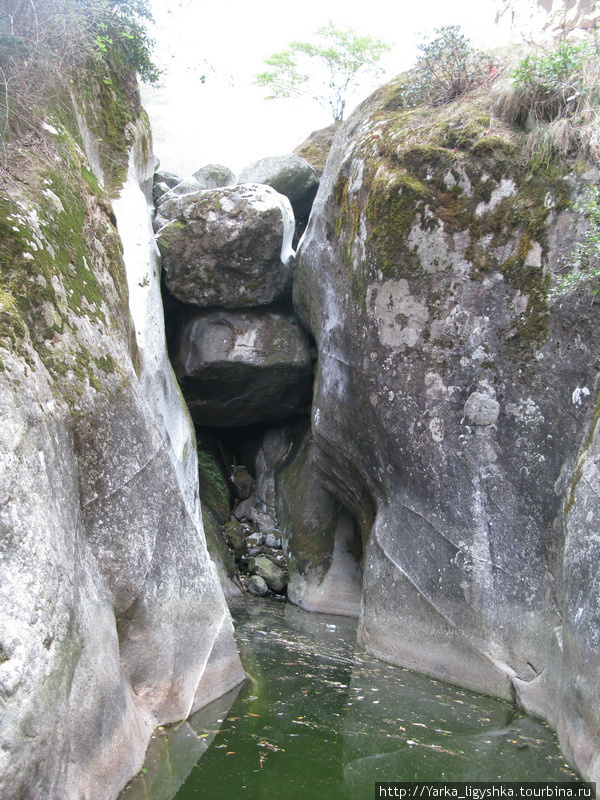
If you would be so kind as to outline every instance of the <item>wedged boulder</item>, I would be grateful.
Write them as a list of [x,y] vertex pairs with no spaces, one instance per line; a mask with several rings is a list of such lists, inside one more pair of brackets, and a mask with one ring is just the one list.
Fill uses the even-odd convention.
[[198,424],[214,427],[230,427],[248,425],[261,421],[282,419],[305,408],[310,399],[312,364],[308,337],[301,327],[289,321],[285,315],[272,311],[207,310],[195,312],[185,325],[179,343],[176,361],[176,371],[192,417]]
[[179,198],[198,191],[205,188],[201,183],[193,178],[186,178],[188,179],[181,180],[174,186],[168,189],[170,190],[159,198],[160,199],[155,203],[158,210],[169,201],[174,199]]
[[[578,480],[571,509],[565,494],[577,476],[581,445],[588,440],[598,377],[599,307],[585,287],[553,300],[549,288],[581,225],[570,203],[585,189],[586,173],[564,160],[545,166],[529,160],[521,149],[521,136],[495,120],[493,135],[487,126],[491,110],[480,97],[477,105],[399,112],[400,84],[381,88],[340,130],[330,155],[296,266],[294,300],[299,314],[318,342],[319,364],[311,419],[321,483],[360,521],[366,543],[359,640],[376,655],[442,679],[519,701],[557,727],[561,743],[585,778],[599,779],[597,668],[597,629],[598,519],[590,506],[582,505],[578,523],[573,515],[587,482]],[[569,536],[564,547],[565,517]]]
[[181,182],[181,178],[173,173],[160,170],[154,173],[153,182],[153,189],[152,193],[155,206],[159,205],[163,197],[167,193]]
[[182,179],[175,174],[167,171],[159,170],[154,174],[154,182],[155,186],[158,183],[165,184],[169,189],[173,188],[179,184]]
[[304,216],[310,212],[319,184],[319,178],[315,170],[306,160],[295,154],[263,158],[245,167],[240,174],[237,181],[238,184],[253,183],[262,184],[270,186],[290,200],[296,218]]
[[293,253],[291,247],[294,227],[292,210],[287,199],[268,186],[246,185],[198,192],[168,202],[168,211],[171,221],[159,231],[157,241],[163,260],[166,284],[172,294],[182,302],[201,307],[219,306],[229,308],[267,305],[289,291],[291,286]]
[[196,180],[206,189],[212,189],[235,185],[236,181],[235,174],[226,166],[215,164],[208,164],[193,173],[192,177]]

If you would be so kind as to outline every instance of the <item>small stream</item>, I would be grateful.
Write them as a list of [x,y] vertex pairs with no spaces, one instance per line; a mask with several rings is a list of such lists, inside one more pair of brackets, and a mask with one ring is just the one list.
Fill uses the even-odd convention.
[[243,598],[232,602],[238,645],[249,680],[239,689],[201,711],[183,724],[155,732],[143,770],[121,796],[121,800],[221,800],[228,798],[303,800],[372,800],[376,781],[578,781],[561,757],[554,734],[545,724],[519,713],[507,703],[465,691],[374,659],[355,645],[356,621],[341,617],[306,613],[289,603]]

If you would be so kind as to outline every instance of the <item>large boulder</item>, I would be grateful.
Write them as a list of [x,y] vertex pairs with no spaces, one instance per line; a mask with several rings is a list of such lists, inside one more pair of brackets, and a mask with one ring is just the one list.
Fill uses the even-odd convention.
[[310,399],[312,364],[308,338],[304,330],[281,313],[271,311],[205,310],[195,312],[185,325],[179,342],[176,360],[176,371],[192,416],[197,424],[216,427],[231,427],[284,418],[305,408]]
[[[599,780],[597,627],[598,517],[589,505],[594,490],[585,488],[594,452],[589,444],[582,463],[579,447],[588,437],[597,394],[600,306],[584,287],[555,301],[550,293],[552,278],[572,245],[578,223],[570,204],[594,173],[566,161],[531,160],[521,148],[520,135],[496,122],[492,133],[487,104],[401,110],[402,87],[398,84],[382,88],[354,114],[336,137],[299,256],[294,289],[296,309],[317,340],[319,357],[312,421],[320,481],[359,521],[366,543],[359,639],[378,656],[451,682],[518,701],[556,726],[566,752],[586,779]],[[571,508],[565,492],[575,483]]]
[[293,253],[291,247],[293,232],[293,214],[288,200],[267,186],[246,185],[235,187],[201,191],[174,200],[174,208],[168,212],[173,220],[160,230],[157,240],[163,259],[166,284],[172,294],[185,303],[203,307],[219,306],[230,308],[270,304],[289,290],[291,285]]
[[240,174],[237,180],[237,184],[252,183],[264,184],[270,186],[289,199],[295,214],[297,218],[307,215],[310,211],[319,183],[319,178],[315,170],[306,160],[295,154],[263,158],[245,167]]
[[235,185],[236,182],[235,175],[229,168],[222,165],[214,164],[208,164],[193,173],[192,177],[196,180],[206,189],[212,189]]

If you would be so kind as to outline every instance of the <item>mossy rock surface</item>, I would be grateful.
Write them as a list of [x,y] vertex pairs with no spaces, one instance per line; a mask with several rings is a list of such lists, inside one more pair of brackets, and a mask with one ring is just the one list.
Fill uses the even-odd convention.
[[[361,522],[366,552],[359,640],[381,657],[475,689],[508,697],[514,689],[523,705],[539,709],[536,676],[545,673],[544,702],[549,709],[561,689],[553,633],[563,620],[562,565],[565,491],[570,515],[582,486],[576,460],[588,433],[598,378],[599,304],[581,290],[553,301],[551,287],[573,247],[580,223],[571,205],[595,172],[578,157],[533,157],[529,136],[498,119],[490,91],[465,96],[443,107],[406,108],[401,77],[367,99],[338,132],[319,189],[319,198],[297,256],[293,299],[299,316],[317,341],[318,363],[312,405],[312,431],[319,482]],[[592,601],[578,576],[574,576],[575,595]],[[576,713],[563,730],[577,729]],[[588,641],[584,659],[592,658]]]

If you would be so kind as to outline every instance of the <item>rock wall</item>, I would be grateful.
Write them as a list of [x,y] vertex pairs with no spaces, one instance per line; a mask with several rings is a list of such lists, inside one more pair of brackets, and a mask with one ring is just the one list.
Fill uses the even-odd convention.
[[[101,103],[47,117],[35,151],[14,149],[0,207],[2,281],[0,289],[0,394],[3,420],[0,450],[1,597],[0,626],[0,692],[2,699],[0,790],[2,797],[105,800],[114,796],[140,767],[154,726],[183,718],[244,680],[228,611],[206,548],[200,519],[193,429],[166,357],[156,261],[145,194],[153,160],[147,123],[137,117],[135,92],[121,129],[107,130],[111,117]],[[116,180],[116,153],[98,154],[97,141],[125,143],[125,134],[136,143]],[[117,197],[112,207],[102,183]],[[119,87],[113,83],[110,95],[116,101]]]
[[296,309],[317,340],[319,358],[312,415],[316,467],[321,483],[360,523],[366,543],[359,639],[371,652],[396,663],[486,693],[516,700],[557,727],[563,749],[585,778],[598,780],[597,667],[593,664],[597,634],[597,513],[591,506],[598,482],[594,411],[598,390],[598,304],[585,288],[554,300],[550,293],[552,277],[575,240],[579,224],[570,204],[599,173],[579,162],[544,161],[527,154],[525,137],[494,118],[486,97],[438,108],[402,109],[402,81],[383,88],[355,112],[336,137],[298,256],[294,293]]
[[523,41],[533,40],[538,42],[559,37],[563,34],[577,29],[592,30],[597,28],[600,12],[594,0],[498,0],[497,5],[496,22],[500,35],[508,39]]

